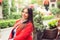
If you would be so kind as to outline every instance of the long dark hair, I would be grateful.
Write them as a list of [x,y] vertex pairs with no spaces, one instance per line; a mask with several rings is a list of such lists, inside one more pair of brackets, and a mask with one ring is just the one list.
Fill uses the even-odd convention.
[[30,20],[33,24],[33,10],[30,8],[24,8],[22,11],[23,13],[24,9],[27,9],[28,11],[28,18],[26,22],[24,23],[28,23]]
[[24,9],[27,9],[28,11],[28,18],[26,22],[23,23],[28,23],[30,21],[33,25],[33,31],[35,28],[34,29],[33,17],[33,12],[32,8],[24,8],[22,11],[23,13]]

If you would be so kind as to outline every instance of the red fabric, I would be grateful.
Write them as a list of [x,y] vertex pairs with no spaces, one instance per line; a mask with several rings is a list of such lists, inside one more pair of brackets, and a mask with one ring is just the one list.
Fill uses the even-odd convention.
[[[33,30],[33,26],[31,22],[29,22],[23,30],[21,30],[18,28],[16,32],[16,37],[15,35],[14,40],[32,40],[32,35],[31,35]],[[13,38],[12,37],[12,33],[10,33],[9,39]],[[20,21],[19,19],[16,23]],[[13,30],[13,29],[12,28],[12,30]]]

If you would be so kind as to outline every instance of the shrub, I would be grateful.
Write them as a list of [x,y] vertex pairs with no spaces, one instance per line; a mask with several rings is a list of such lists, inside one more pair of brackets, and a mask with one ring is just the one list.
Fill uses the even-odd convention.
[[59,13],[60,11],[60,9],[56,8],[53,8],[49,10],[55,15]]
[[16,20],[2,20],[1,19],[0,24],[1,29],[9,27],[12,27],[14,24]]
[[20,13],[13,12],[9,15],[9,19],[17,19],[21,18],[21,17]]
[[[12,15],[12,12],[16,12],[15,1],[16,0],[11,0],[12,2],[11,1],[10,13],[9,12],[9,6],[10,6],[8,2],[8,0],[3,0],[2,5],[3,11],[2,9],[3,13],[2,11],[3,15],[4,20],[5,19],[9,19],[14,18],[12,19],[17,19],[19,18],[15,16],[18,16],[20,14],[16,15]],[[13,16],[14,16],[14,17],[13,18]]]
[[55,28],[56,28],[57,24],[57,20],[53,20],[48,23],[50,29]]
[[38,14],[34,15],[34,20],[33,18],[34,22],[34,25],[37,30],[40,30],[42,31],[47,27],[43,25],[43,21],[42,16],[40,13],[36,13]]
[[57,2],[57,5],[59,9],[60,7],[60,2]]
[[11,7],[11,12],[16,12],[16,7]]
[[9,27],[12,27],[14,25],[15,21],[10,21],[8,24]]
[[12,12],[16,12],[15,0],[11,0],[12,2],[11,3],[11,7],[10,11]]
[[0,27],[3,28],[9,27],[8,26],[8,22],[2,22],[1,24],[0,22]]
[[48,20],[54,18],[54,15],[51,15],[47,16],[42,16],[43,20]]
[[3,13],[2,11],[3,15],[3,18],[6,19],[8,18],[9,12],[9,7],[8,0],[3,0],[2,5],[3,10],[2,8]]

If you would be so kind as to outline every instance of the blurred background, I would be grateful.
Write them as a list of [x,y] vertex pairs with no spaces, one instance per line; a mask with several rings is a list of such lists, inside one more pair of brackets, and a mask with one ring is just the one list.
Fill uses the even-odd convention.
[[[49,23],[52,19],[53,21],[60,17],[60,0],[49,0],[49,5],[48,9],[49,7],[48,11],[46,10],[44,6],[44,1],[46,0],[0,0],[0,39],[3,40],[7,40],[10,32],[13,27],[14,24],[16,20],[20,19],[21,17],[21,10],[25,7],[27,6],[33,8],[34,12],[35,13],[33,13],[35,18],[36,14],[38,15],[39,12],[42,16],[41,15],[43,22],[44,25],[48,25],[48,21]],[[38,17],[37,16],[37,18],[38,18]],[[40,27],[39,26],[39,28],[40,28]]]

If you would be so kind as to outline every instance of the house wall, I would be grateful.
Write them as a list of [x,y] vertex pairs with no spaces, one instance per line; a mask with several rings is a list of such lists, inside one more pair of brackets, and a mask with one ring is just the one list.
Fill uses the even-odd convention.
[[57,9],[57,0],[55,1],[56,0],[53,1],[49,0],[50,2],[49,8],[50,7],[51,8],[52,7],[56,7]]

